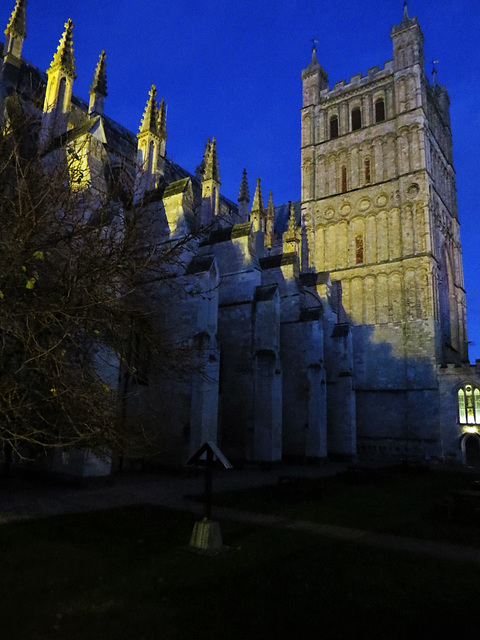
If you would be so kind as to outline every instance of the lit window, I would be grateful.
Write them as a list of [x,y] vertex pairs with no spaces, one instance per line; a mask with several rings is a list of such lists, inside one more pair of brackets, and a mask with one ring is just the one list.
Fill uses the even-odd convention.
[[353,131],[360,129],[362,126],[362,122],[361,111],[359,107],[357,107],[352,110],[351,114],[351,118],[352,130]]
[[330,118],[330,139],[336,138],[339,136],[338,117],[334,116]]
[[460,424],[480,424],[480,390],[467,383],[465,386],[458,390],[458,415]]
[[383,99],[378,99],[375,103],[375,122],[377,123],[381,122],[385,120],[385,104]]

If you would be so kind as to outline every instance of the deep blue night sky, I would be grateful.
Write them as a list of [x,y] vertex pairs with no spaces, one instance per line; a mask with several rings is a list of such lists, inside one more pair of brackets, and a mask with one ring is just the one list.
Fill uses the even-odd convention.
[[[301,70],[309,64],[312,38],[318,38],[318,58],[329,75],[330,85],[392,58],[390,27],[401,21],[403,6],[402,0],[344,0],[341,4],[325,0],[236,0],[176,0],[167,3],[154,0],[81,0],[29,0],[27,6],[27,37],[22,54],[43,71],[49,66],[67,18],[74,20],[74,45],[78,76],[74,86],[75,93],[86,99],[100,50],[107,51],[108,96],[105,107],[107,114],[131,130],[137,132],[151,83],[157,84],[158,98],[164,97],[168,105],[167,155],[192,173],[202,158],[206,137],[216,136],[223,193],[236,202],[242,169],[247,168],[252,196],[256,177],[261,177],[265,196],[272,188],[275,204],[300,198],[300,144]],[[430,75],[432,59],[438,60],[438,83],[446,85],[450,95],[454,151],[468,308],[468,321],[471,362],[480,357],[480,289],[477,270],[479,243],[477,210],[480,199],[480,111],[478,107],[480,4],[479,0],[409,0],[409,13],[418,17],[425,39],[426,72]],[[0,20],[4,27],[14,6],[14,0],[3,0]]]

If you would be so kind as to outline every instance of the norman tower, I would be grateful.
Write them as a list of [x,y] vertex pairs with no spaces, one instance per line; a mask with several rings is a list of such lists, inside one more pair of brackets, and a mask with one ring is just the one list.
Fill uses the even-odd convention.
[[315,48],[310,65],[303,71],[302,148],[302,211],[307,247],[306,266],[318,272],[329,272],[332,280],[341,282],[344,314],[352,322],[357,400],[357,426],[359,439],[379,438],[384,427],[371,414],[390,414],[390,436],[400,441],[433,437],[425,415],[428,393],[439,387],[436,374],[437,366],[467,361],[465,305],[453,164],[448,95],[444,87],[429,83],[424,71],[423,36],[416,17],[409,17],[406,4],[401,22],[392,28],[393,58],[380,69],[376,67],[337,83],[330,90],[326,73],[317,60]]

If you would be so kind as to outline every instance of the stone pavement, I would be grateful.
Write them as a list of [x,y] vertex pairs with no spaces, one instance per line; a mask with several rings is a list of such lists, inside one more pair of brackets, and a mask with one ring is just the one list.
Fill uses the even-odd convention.
[[[14,521],[66,513],[76,513],[139,504],[154,504],[191,512],[202,516],[204,506],[199,502],[190,500],[189,496],[202,493],[204,484],[203,475],[199,473],[192,476],[170,476],[154,474],[128,474],[117,476],[112,484],[78,488],[62,486],[39,486],[31,482],[14,481],[0,486],[0,524]],[[255,513],[214,506],[213,517],[217,520],[234,520],[265,526],[305,532],[388,549],[421,554],[436,558],[472,563],[480,565],[480,549],[452,544],[391,535],[333,525],[320,524],[267,514]],[[255,468],[217,472],[214,476],[214,492],[237,490],[262,486],[268,484],[276,484],[281,476],[326,477],[344,469],[346,465],[330,462],[324,465],[311,467],[286,465],[267,471]]]

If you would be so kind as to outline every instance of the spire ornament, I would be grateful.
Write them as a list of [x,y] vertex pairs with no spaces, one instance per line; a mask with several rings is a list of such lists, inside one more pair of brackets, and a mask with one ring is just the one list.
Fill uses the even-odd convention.
[[261,188],[261,179],[257,177],[256,183],[256,187],[253,200],[252,207],[252,212],[259,212],[262,216],[264,212],[264,208],[262,195]]
[[158,108],[156,100],[156,95],[157,93],[155,84],[152,83],[146,105],[137,137],[140,137],[141,135],[150,133],[159,137],[159,126],[158,128],[159,119]]
[[88,114],[103,115],[104,101],[107,95],[106,70],[106,64],[105,59],[106,55],[103,49],[96,67],[91,87],[89,92],[90,96],[89,110]]
[[210,144],[209,144],[207,140],[207,145],[205,153],[205,167],[203,175],[203,181],[212,180],[220,184],[219,175],[218,160],[216,148],[216,140],[214,136]]
[[251,210],[250,215],[250,220],[253,226],[253,231],[265,231],[265,213],[261,189],[261,179],[257,178],[255,191]]
[[210,143],[210,138],[208,138],[205,146],[205,150],[202,159],[201,163],[196,167],[196,174],[195,172],[196,177],[200,182],[201,180],[202,182],[205,169],[207,156],[208,156],[211,142]]
[[97,93],[105,97],[107,96],[106,67],[106,55],[105,50],[102,50],[99,60],[97,63],[95,71],[94,76],[90,90],[90,94]]
[[71,19],[69,19],[65,24],[65,29],[59,42],[58,47],[48,71],[52,72],[61,69],[69,78],[76,79],[75,66],[75,61],[73,53],[73,23]]
[[3,61],[4,65],[9,64],[19,68],[21,63],[21,56],[24,39],[26,38],[26,0],[16,0],[16,4],[5,30],[5,42],[3,48],[3,53],[4,57]]
[[166,106],[164,98],[162,98],[158,111],[158,127],[159,135],[165,140],[167,139],[166,118]]
[[299,250],[300,240],[297,228],[294,203],[289,201],[288,205],[289,209],[288,227],[283,236],[283,252],[285,253],[294,251],[297,254]]
[[265,243],[268,248],[272,246],[274,231],[274,219],[275,213],[273,201],[272,191],[270,189],[266,213],[265,238]]
[[297,235],[296,234],[296,226],[295,211],[293,203],[290,200],[289,205],[289,210],[288,229],[288,233],[289,237]]
[[250,199],[246,168],[244,168],[241,181],[238,198],[238,203],[244,202],[249,203]]
[[16,0],[16,4],[13,10],[6,28],[4,32],[7,36],[25,39],[27,35],[26,30],[26,0]]

